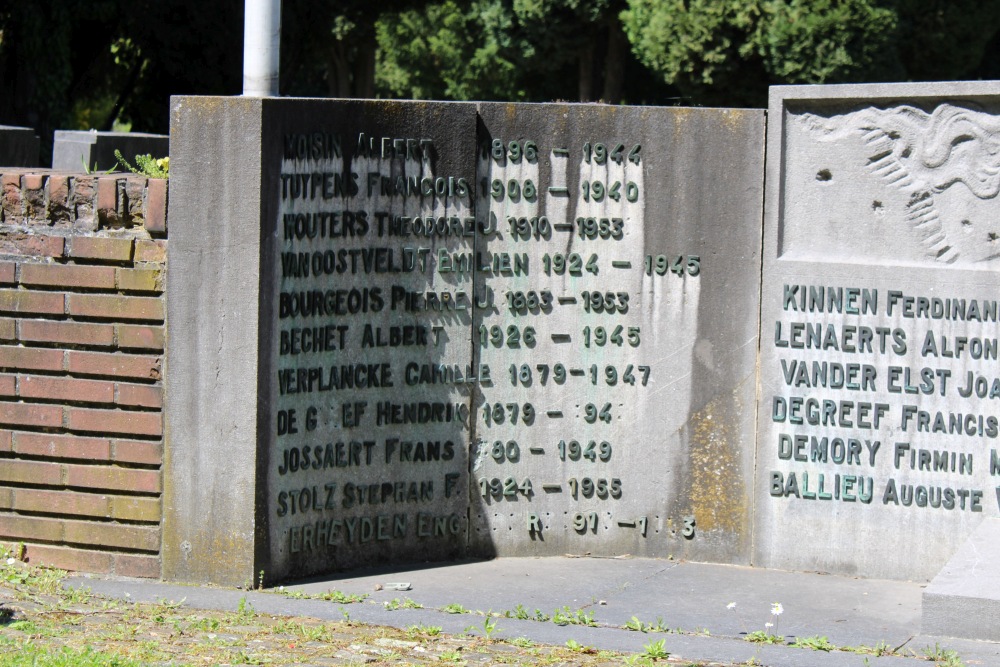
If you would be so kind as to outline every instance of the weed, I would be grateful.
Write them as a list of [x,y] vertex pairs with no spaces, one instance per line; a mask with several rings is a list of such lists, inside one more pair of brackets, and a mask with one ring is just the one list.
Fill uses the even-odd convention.
[[403,598],[401,601],[400,598],[396,598],[383,602],[384,606],[387,610],[394,611],[400,609],[418,609],[423,608],[423,605],[408,598]]
[[120,151],[116,149],[114,154],[118,163],[129,171],[133,173],[146,176],[150,178],[169,178],[169,157],[159,158],[154,158],[149,154],[135,156],[135,160],[136,166],[134,167],[124,158]]
[[829,642],[827,636],[812,636],[810,637],[798,638],[790,645],[797,648],[809,648],[813,650],[828,652],[837,648],[837,647]]
[[521,648],[528,648],[534,646],[534,642],[528,638],[522,637],[510,639],[509,638],[508,643]]
[[758,630],[746,634],[744,637],[745,641],[762,644],[768,644],[772,645],[777,644],[781,644],[785,641],[783,637],[773,634],[764,630]]
[[652,629],[635,616],[632,616],[631,620],[624,625],[625,629],[644,633]]
[[563,626],[568,625],[576,625],[595,626],[596,624],[593,619],[593,612],[585,612],[581,609],[574,612],[567,605],[560,609],[556,609],[552,614],[551,619],[555,624]]
[[[483,635],[487,640],[491,639],[493,634],[497,631],[497,620],[493,618],[492,611],[486,612],[482,628]],[[470,625],[465,630],[466,634],[471,634],[471,631],[479,629],[474,625]]]
[[406,629],[411,636],[415,635],[438,636],[442,631],[442,627],[440,626],[413,625]]
[[665,640],[661,639],[661,640],[644,645],[644,649],[643,656],[655,660],[668,658],[670,654],[665,647]]
[[453,604],[448,604],[443,607],[442,610],[450,614],[464,614],[470,612],[460,604],[456,603],[451,603]]
[[504,616],[508,618],[514,618],[522,620],[528,620],[532,618],[530,612],[519,603],[514,610],[509,610],[504,612]]
[[964,667],[964,663],[956,652],[952,650],[942,648],[937,642],[933,648],[928,647],[923,650],[923,654],[927,659],[932,661],[937,665],[941,667]]
[[258,615],[252,604],[248,602],[245,596],[244,596],[239,599],[236,614],[237,620],[241,622],[248,622],[253,620]]
[[566,646],[571,650],[580,653],[592,654],[597,652],[595,648],[591,646],[583,645],[571,639],[566,642]]
[[459,651],[447,651],[441,653],[439,657],[442,662],[464,663],[464,662]]

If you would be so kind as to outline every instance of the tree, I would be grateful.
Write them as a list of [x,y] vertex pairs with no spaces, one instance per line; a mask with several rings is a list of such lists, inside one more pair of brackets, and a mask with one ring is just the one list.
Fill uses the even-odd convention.
[[630,6],[621,16],[636,56],[648,67],[700,104],[765,105],[768,85],[782,83],[823,83],[880,79],[883,71],[880,58],[889,48],[897,20],[894,12],[872,0],[628,0]]
[[663,84],[653,79],[631,54],[617,15],[625,0],[473,0],[468,6],[452,0],[441,0],[420,10],[383,15],[377,27],[379,54],[377,73],[377,90],[381,96],[468,100],[473,99],[529,101],[569,100],[588,101],[599,99],[616,103],[629,99],[636,101],[661,101],[670,94]]

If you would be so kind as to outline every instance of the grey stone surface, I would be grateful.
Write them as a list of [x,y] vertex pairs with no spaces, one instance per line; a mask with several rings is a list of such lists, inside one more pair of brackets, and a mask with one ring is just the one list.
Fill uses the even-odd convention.
[[169,136],[145,133],[65,130],[56,130],[54,134],[52,161],[52,169],[78,172],[85,168],[89,170],[102,171],[119,167],[114,151],[119,150],[128,162],[135,166],[135,156],[149,154],[156,158],[168,156],[170,152]]
[[270,378],[259,378],[258,338],[262,314],[258,295],[262,272],[260,220],[276,217],[277,201],[265,194],[277,187],[273,175],[264,172],[262,161],[262,101],[243,98],[173,98],[171,124],[172,142],[170,268],[167,281],[167,346],[165,364],[165,440],[163,474],[163,575],[166,579],[236,585],[253,580],[266,564],[267,514],[265,510],[266,438],[259,425],[259,415],[270,407],[258,400],[261,385]]
[[[475,113],[469,105],[284,100],[247,101],[224,98],[175,98],[172,130],[174,173],[171,180],[172,211],[165,484],[164,575],[170,579],[236,584],[257,580],[262,570],[271,579],[393,560],[442,559],[462,554],[466,545],[468,387],[471,277],[435,271],[436,251],[470,246],[475,222],[471,214]],[[416,233],[429,227],[408,222],[417,217],[445,221],[440,234]]]
[[991,82],[771,88],[761,314],[760,395],[753,560],[754,565],[903,579],[930,579],[984,518],[998,516],[995,475],[997,416],[997,262],[999,166],[993,146],[1000,108],[1000,85]]
[[996,557],[1000,547],[1000,519],[990,518],[984,520],[924,590],[922,604],[922,620],[921,629],[924,633],[998,642],[1000,638],[1000,563]]
[[40,167],[40,141],[33,128],[0,125],[0,167]]
[[167,578],[228,583],[311,574],[383,562],[446,559],[470,553],[653,555],[745,563],[749,560],[754,368],[762,180],[763,114],[758,111],[266,99],[258,105],[221,98],[175,98],[173,123],[172,235],[164,564]]
[[[443,272],[438,257],[472,252],[476,232],[474,208],[475,109],[469,104],[268,100],[263,170],[281,181],[269,193],[277,207],[277,217],[263,220],[265,269],[261,277],[261,302],[272,304],[268,318],[262,319],[261,350],[269,350],[270,361],[261,367],[269,389],[259,397],[269,419],[267,501],[270,543],[268,575],[297,576],[382,562],[445,559],[463,555],[468,537],[468,431],[471,388],[479,374],[471,359],[472,272]],[[281,423],[294,413],[297,433]],[[321,339],[323,351],[303,344]]]
[[[329,620],[342,620],[344,611],[355,621],[405,627],[417,624],[439,626],[448,633],[461,633],[471,626],[482,628],[482,615],[444,613],[443,605],[457,603],[472,611],[503,612],[519,602],[532,611],[536,606],[548,613],[563,606],[595,613],[596,627],[497,618],[497,637],[525,637],[541,642],[564,644],[569,640],[601,649],[640,652],[646,644],[663,639],[670,654],[688,659],[735,663],[754,658],[762,664],[777,667],[915,666],[928,664],[923,652],[934,647],[956,651],[966,665],[1000,664],[1000,644],[919,634],[921,585],[917,583],[762,570],[755,568],[637,559],[514,558],[423,567],[371,569],[343,577],[287,586],[291,591],[363,593],[371,595],[365,602],[347,605],[312,599],[292,599],[272,593],[81,577],[73,578],[69,585],[90,587],[95,592],[138,601],[181,600],[187,607],[236,610],[242,597],[260,613],[302,615]],[[748,630],[764,629],[764,623],[776,620],[769,612],[771,602],[782,602],[784,612],[777,620],[777,631],[789,639],[822,636],[841,647],[877,646],[882,641],[899,655],[887,657],[844,651],[825,653],[783,645],[763,646],[743,641],[741,616]],[[633,616],[652,624],[661,616],[673,632],[629,632],[619,627]],[[387,610],[384,602],[406,598],[424,605],[422,609]],[[375,585],[407,580],[414,588],[404,593],[375,589]],[[735,611],[726,608],[730,601],[738,602]]]
[[479,219],[496,230],[477,239],[480,256],[512,265],[477,274],[477,303],[474,337],[477,363],[490,366],[495,381],[479,385],[472,451],[472,548],[483,555],[631,554],[748,563],[753,455],[754,389],[764,115],[755,110],[639,108],[586,105],[480,104]]

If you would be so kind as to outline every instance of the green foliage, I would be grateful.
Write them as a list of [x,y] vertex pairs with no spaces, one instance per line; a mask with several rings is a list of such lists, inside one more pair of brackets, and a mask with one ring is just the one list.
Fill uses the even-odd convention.
[[655,660],[668,658],[670,654],[665,647],[665,640],[661,640],[644,645],[644,649],[643,656]]
[[513,54],[523,50],[526,45],[518,44],[513,30],[514,16],[501,0],[475,0],[467,5],[453,0],[446,0],[418,10],[405,11],[393,16],[385,16],[375,27],[379,47],[376,86],[381,94],[391,97],[467,100],[478,99],[525,99],[525,92],[518,82],[519,72]]
[[784,643],[784,638],[780,636],[773,634],[763,630],[758,630],[747,633],[744,637],[745,641],[753,643],[768,644],[780,644]]
[[387,610],[394,611],[400,609],[418,609],[423,608],[423,605],[408,598],[396,598],[382,603]]
[[143,663],[116,655],[103,653],[90,647],[86,647],[78,650],[67,646],[57,650],[40,647],[30,643],[18,645],[16,652],[8,650],[0,653],[0,667],[140,667]]
[[[492,639],[492,636],[497,630],[498,621],[493,616],[492,611],[487,611],[484,620],[481,630],[484,637],[488,640]],[[466,634],[471,634],[474,630],[479,630],[476,625],[471,625],[465,628]]]
[[[123,157],[120,151],[116,149],[114,154],[119,164],[132,173],[143,175],[150,178],[169,178],[169,157],[159,158],[154,158],[148,154],[135,156],[136,167],[134,167]],[[261,587],[264,573],[262,571],[260,575]]]
[[556,609],[553,613],[551,617],[552,622],[558,625],[579,625],[592,626],[596,625],[593,612],[586,612],[581,609],[576,610],[575,612],[571,610],[569,606],[565,606],[560,609]]
[[440,635],[442,631],[442,626],[413,625],[407,628],[407,631],[410,636],[423,635],[434,637]]
[[929,660],[934,662],[936,666],[945,667],[965,667],[964,663],[956,652],[942,647],[937,643],[932,647],[926,647],[923,651],[925,657]]
[[760,104],[766,99],[766,85],[780,83],[825,83],[878,78],[880,64],[891,44],[898,16],[876,0],[629,0],[629,8],[621,15],[625,29],[638,60],[697,101]]
[[812,636],[810,637],[798,638],[790,645],[797,648],[807,648],[820,651],[828,652],[837,648],[837,647],[829,642],[827,636]]
[[442,609],[447,613],[452,614],[461,614],[470,613],[469,610],[465,609],[461,604],[455,603],[445,605]]

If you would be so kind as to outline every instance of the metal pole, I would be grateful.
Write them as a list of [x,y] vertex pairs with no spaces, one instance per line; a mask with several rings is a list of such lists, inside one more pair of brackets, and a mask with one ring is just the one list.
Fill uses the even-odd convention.
[[243,85],[243,95],[250,97],[278,96],[281,10],[281,0],[245,0],[244,68]]

